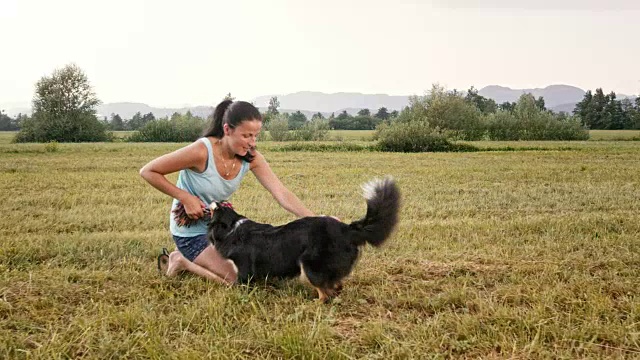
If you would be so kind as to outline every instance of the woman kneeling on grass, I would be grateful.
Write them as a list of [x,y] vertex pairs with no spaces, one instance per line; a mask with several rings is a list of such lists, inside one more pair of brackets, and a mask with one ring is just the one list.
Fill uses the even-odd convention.
[[[173,198],[170,216],[170,228],[177,250],[167,255],[165,250],[159,258],[159,266],[166,275],[172,277],[183,271],[188,271],[210,280],[225,284],[230,284],[236,282],[237,274],[232,263],[221,257],[212,244],[207,240],[207,221],[204,211],[211,202],[227,200],[237,189],[246,173],[250,170],[283,208],[299,217],[314,216],[294,194],[285,187],[273,172],[261,153],[255,150],[256,140],[262,126],[262,118],[260,112],[249,102],[225,100],[216,107],[212,121],[207,127],[202,138],[189,145],[151,161],[140,170],[140,175],[154,187]],[[179,205],[183,206],[191,225],[187,226],[175,219],[174,212]],[[164,175],[180,171],[176,185],[169,182]]]

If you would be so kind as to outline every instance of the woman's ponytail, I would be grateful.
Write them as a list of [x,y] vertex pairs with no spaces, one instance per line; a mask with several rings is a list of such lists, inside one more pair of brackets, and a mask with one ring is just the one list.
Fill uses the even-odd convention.
[[233,102],[232,100],[224,100],[216,106],[215,111],[214,109],[213,117],[208,126],[203,133],[204,137],[212,136],[218,138],[222,138],[224,135],[223,125],[224,123],[224,117],[226,112],[229,107]]

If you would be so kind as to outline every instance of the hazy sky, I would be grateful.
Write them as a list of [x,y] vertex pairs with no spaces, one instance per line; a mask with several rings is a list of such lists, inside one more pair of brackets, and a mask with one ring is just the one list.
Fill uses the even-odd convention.
[[564,83],[587,89],[599,87],[625,94],[638,94],[640,87],[640,0],[619,0],[611,3],[601,0],[452,0],[375,1],[329,0],[318,1],[290,0],[180,0],[108,0],[0,0],[0,106],[30,103],[37,80],[72,61],[85,71],[99,98],[105,103],[121,101],[143,102],[153,106],[214,105],[228,92],[241,99],[249,100],[257,96],[302,91],[384,93],[394,95],[423,94],[435,81],[449,88],[465,89],[495,84],[517,88],[543,87],[552,84]]

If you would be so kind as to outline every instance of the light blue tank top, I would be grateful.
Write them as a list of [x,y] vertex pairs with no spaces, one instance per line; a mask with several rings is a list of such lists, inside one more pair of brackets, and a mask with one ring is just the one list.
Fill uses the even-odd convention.
[[[181,170],[179,173],[176,186],[198,197],[207,205],[215,201],[220,201],[229,200],[229,198],[239,187],[242,179],[249,170],[249,163],[243,160],[241,163],[241,169],[237,176],[231,180],[227,180],[221,177],[216,168],[213,153],[212,145],[208,138],[201,138],[198,140],[205,144],[208,150],[208,157],[206,169],[200,173],[187,169]],[[178,203],[178,199],[173,199],[170,216],[170,230],[173,235],[184,237],[188,237],[206,234],[207,230],[207,223],[208,219],[202,219],[189,227],[184,226],[180,226],[174,221],[173,211]]]

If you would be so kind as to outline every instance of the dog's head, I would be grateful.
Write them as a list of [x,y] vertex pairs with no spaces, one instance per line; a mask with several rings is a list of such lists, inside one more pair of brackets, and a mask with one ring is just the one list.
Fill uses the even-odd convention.
[[224,231],[228,231],[233,228],[236,222],[244,218],[244,217],[238,214],[228,203],[220,202],[215,202],[210,205],[210,209],[212,212],[212,216],[210,221],[208,225],[211,230],[215,231],[219,230]]

